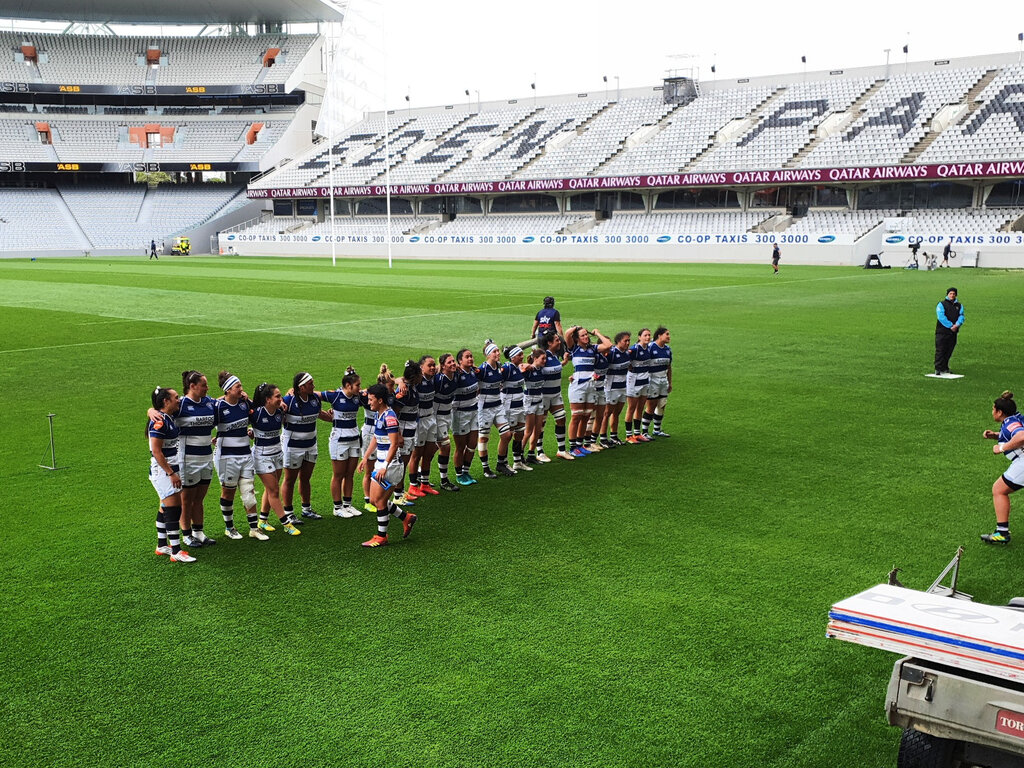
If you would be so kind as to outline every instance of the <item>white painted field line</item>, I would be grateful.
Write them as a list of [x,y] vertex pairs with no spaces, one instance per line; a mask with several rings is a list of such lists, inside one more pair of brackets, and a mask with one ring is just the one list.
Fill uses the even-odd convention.
[[[363,318],[321,323],[245,329],[236,329],[120,339],[103,340],[5,350],[0,350],[0,355],[125,343],[159,341],[182,338],[194,338],[220,335],[286,331],[308,328],[330,327],[366,323],[378,324],[398,321],[484,312],[501,312],[512,309],[532,308],[538,306],[536,301],[523,304],[465,310],[425,313],[387,318]],[[862,275],[845,275],[837,277],[815,278],[804,280],[793,280],[709,286],[661,291],[574,299],[565,299],[564,304],[583,302],[641,298],[670,294],[753,287],[769,284],[795,284],[856,278]]]

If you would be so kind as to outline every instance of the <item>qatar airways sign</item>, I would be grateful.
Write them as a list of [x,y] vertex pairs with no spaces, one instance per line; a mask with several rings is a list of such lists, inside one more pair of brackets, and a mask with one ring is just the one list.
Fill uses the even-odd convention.
[[[685,173],[551,179],[425,183],[421,184],[392,184],[389,193],[395,196],[428,196],[607,190],[651,189],[732,186],[755,186],[793,184],[807,184],[974,179],[1024,176],[1024,160],[918,165],[865,166],[860,167]],[[308,187],[248,189],[248,198],[325,198],[330,196],[330,188],[325,186]],[[358,186],[334,186],[334,195],[338,197],[379,197],[387,194],[389,188],[384,185],[362,185]]]

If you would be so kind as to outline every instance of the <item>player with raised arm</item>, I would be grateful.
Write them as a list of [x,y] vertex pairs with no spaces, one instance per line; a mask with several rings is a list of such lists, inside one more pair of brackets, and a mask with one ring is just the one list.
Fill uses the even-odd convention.
[[[491,339],[487,339],[483,348],[485,360],[475,371],[479,381],[478,404],[478,435],[479,455],[485,478],[496,478],[500,474],[511,476],[516,473],[507,465],[508,446],[512,436],[511,430],[505,418],[502,397],[502,390],[504,375],[500,361],[500,349]],[[499,429],[499,459],[496,473],[489,467],[488,449],[489,435],[492,424]]]
[[[578,458],[589,455],[591,452],[585,447],[587,426],[596,400],[596,386],[595,359],[599,348],[592,344],[588,329],[573,325],[566,333],[566,342],[573,367],[573,372],[570,378],[568,393],[570,405],[569,442],[571,456]],[[601,348],[605,351],[611,347],[612,341],[601,334]]]

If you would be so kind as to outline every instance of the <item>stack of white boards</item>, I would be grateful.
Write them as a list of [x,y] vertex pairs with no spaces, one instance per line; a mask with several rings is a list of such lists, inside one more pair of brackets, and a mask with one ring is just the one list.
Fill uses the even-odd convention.
[[986,605],[884,584],[836,603],[830,610],[826,636],[968,670],[1004,679],[1024,681],[1024,612],[1004,607]]

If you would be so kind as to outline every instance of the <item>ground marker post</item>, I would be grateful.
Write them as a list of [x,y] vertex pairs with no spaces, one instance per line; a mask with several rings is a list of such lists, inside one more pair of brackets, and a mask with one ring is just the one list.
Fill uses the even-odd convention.
[[44,469],[53,471],[67,468],[65,467],[58,467],[55,458],[55,447],[53,425],[53,419],[56,414],[50,412],[47,416],[49,424],[49,435],[51,459],[51,465],[38,465]]

